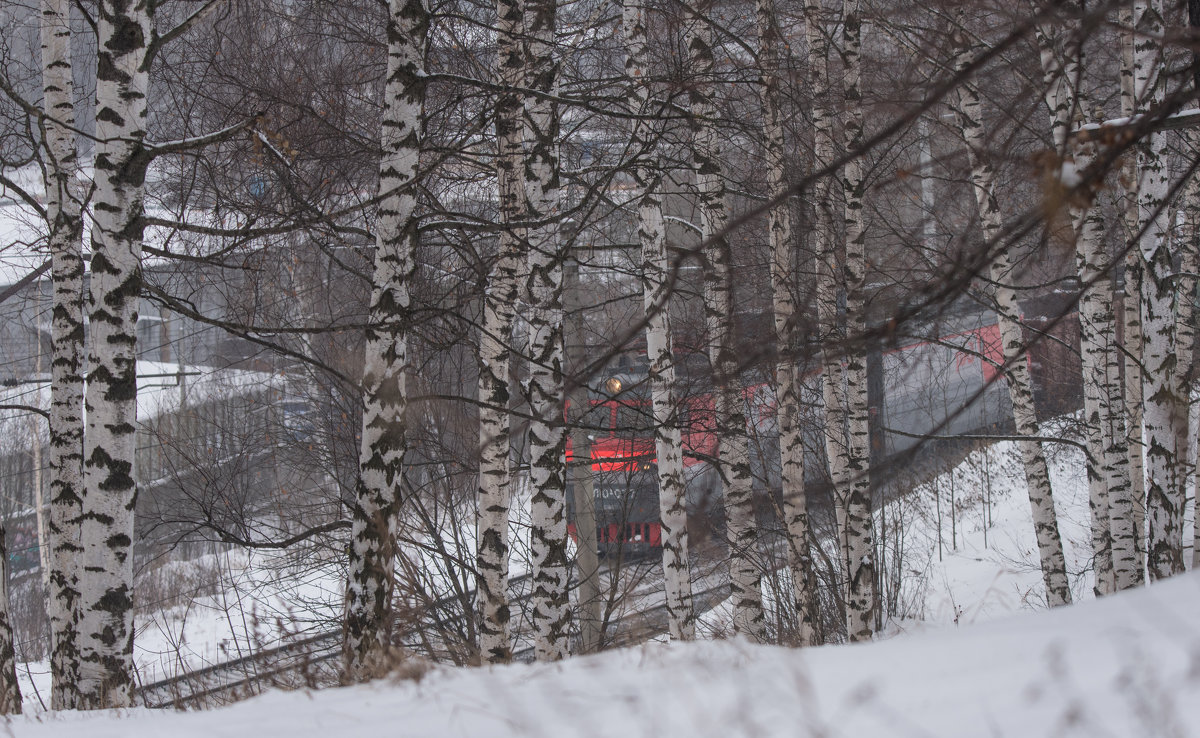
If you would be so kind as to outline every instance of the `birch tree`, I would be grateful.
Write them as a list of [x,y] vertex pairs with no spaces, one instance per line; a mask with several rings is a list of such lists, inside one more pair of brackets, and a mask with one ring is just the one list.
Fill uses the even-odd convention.
[[4,528],[0,525],[0,715],[20,714],[22,710],[22,697],[16,671],[15,643],[10,615],[10,601],[8,593],[8,557],[4,542]]
[[[1153,130],[1139,143],[1137,155],[1138,169],[1138,251],[1143,271],[1141,287],[1142,391],[1149,535],[1146,560],[1150,576],[1157,580],[1183,571],[1182,535],[1187,426],[1187,398],[1182,396],[1175,365],[1174,317],[1175,313],[1174,256],[1168,229],[1167,199],[1169,191],[1165,131]],[[1135,113],[1149,114],[1164,101],[1164,62],[1161,41],[1164,29],[1161,0],[1139,0],[1134,3],[1133,80]]]
[[51,709],[69,709],[75,706],[79,672],[78,601],[79,593],[76,560],[81,552],[80,525],[83,483],[83,352],[84,348],[82,231],[81,203],[75,189],[78,160],[73,127],[75,118],[70,46],[69,3],[65,0],[43,0],[40,26],[43,100],[43,137],[46,204],[53,293],[52,320],[51,413],[49,427],[50,506],[47,544],[50,551],[48,610],[51,626]]
[[[691,591],[687,522],[687,503],[683,465],[682,433],[676,416],[675,367],[671,338],[670,292],[667,279],[666,232],[661,200],[656,188],[653,131],[639,116],[632,125],[630,148],[639,159],[633,170],[634,189],[630,197],[638,212],[638,237],[641,248],[641,286],[645,313],[648,368],[654,427],[664,575],[669,632],[673,639],[691,640],[695,634],[695,615]],[[631,87],[630,103],[636,116],[651,115],[648,21],[645,3],[641,0],[624,0],[621,30],[626,48],[625,73]]]
[[[1200,269],[1200,179],[1193,170],[1188,180],[1179,209],[1178,226],[1173,233],[1179,253],[1179,270],[1174,279],[1177,304],[1175,323],[1176,349],[1176,380],[1181,401],[1189,404],[1194,380],[1193,371],[1197,348],[1196,322],[1200,317],[1200,304],[1196,302],[1197,274]],[[1181,448],[1183,473],[1193,478],[1193,486],[1200,477],[1200,463],[1187,464],[1187,456],[1197,450],[1187,446],[1193,443],[1190,436],[1199,429],[1191,426],[1191,411],[1186,416],[1189,427]],[[1192,105],[1200,104],[1200,51],[1192,47],[1191,54]],[[1190,0],[1187,4],[1189,29],[1193,34],[1200,30],[1200,1]],[[1183,133],[1187,150],[1193,152],[1200,151],[1200,131],[1190,128]],[[1200,553],[1194,543],[1191,561],[1193,570],[1200,561]],[[1193,513],[1193,533],[1200,529],[1200,522]],[[1193,462],[1200,462],[1200,456],[1193,456]],[[1194,486],[1193,503],[1196,498]]]
[[[1192,367],[1196,357],[1197,343],[1196,322],[1200,317],[1200,307],[1195,298],[1197,281],[1194,276],[1200,269],[1200,178],[1193,171],[1183,196],[1181,233],[1177,236],[1180,255],[1180,266],[1176,286],[1178,307],[1175,323],[1177,350],[1176,378],[1181,399],[1190,398],[1193,385]],[[1190,151],[1200,151],[1200,132],[1193,129],[1183,133]],[[1195,464],[1188,468],[1185,463],[1185,474],[1192,475],[1194,491],[1196,482],[1200,481],[1200,463]],[[1200,554],[1194,544],[1191,560],[1192,570],[1200,561]],[[1193,541],[1195,532],[1200,530],[1200,522],[1193,514]],[[1192,443],[1190,434],[1199,429],[1189,427],[1188,443]],[[1200,12],[1200,4],[1188,6]],[[1186,445],[1181,448],[1185,456],[1189,451]],[[1200,77],[1200,65],[1196,74]],[[1197,497],[1193,491],[1193,502]],[[1199,456],[1193,459],[1200,462]]]
[[408,339],[411,293],[416,270],[417,223],[415,182],[419,166],[426,80],[424,66],[429,14],[422,0],[390,0],[387,24],[387,72],[382,122],[376,247],[369,327],[366,333],[363,376],[363,413],[359,476],[353,507],[345,628],[346,678],[355,681],[380,675],[388,666],[394,562],[396,553],[395,520],[400,507],[406,437]]
[[[1143,428],[1141,295],[1143,279],[1143,270],[1139,248],[1125,249],[1124,291],[1122,304],[1123,378],[1126,441],[1128,448],[1130,491],[1133,508],[1134,541],[1139,579],[1144,575],[1146,552],[1145,521],[1146,501],[1144,441]],[[1119,26],[1121,30],[1120,99],[1122,116],[1130,118],[1135,114],[1136,100],[1134,69],[1133,11],[1131,3],[1122,3],[1119,12]],[[1122,164],[1121,180],[1124,191],[1124,204],[1122,211],[1127,243],[1133,244],[1139,231],[1137,159],[1127,155]]]
[[[1100,380],[1104,371],[1103,344],[1096,335],[1102,329],[1099,291],[1102,285],[1082,280],[1084,288],[1079,305],[1086,432],[1085,465],[1089,488],[1089,502],[1096,595],[1110,594],[1114,589],[1109,509],[1104,444],[1100,431]],[[1051,218],[1066,199],[1080,199],[1079,195],[1072,196],[1062,178],[1068,166],[1073,175],[1088,162],[1079,146],[1068,152],[1068,136],[1078,103],[1075,92],[1080,82],[1081,63],[1078,43],[1070,43],[1062,61],[1057,57],[1057,30],[1041,23],[1036,30],[1043,76],[1044,97],[1050,112],[1050,129],[1054,152],[1050,158],[1054,187],[1043,193],[1047,212]],[[1098,250],[1094,240],[1103,233],[1095,227],[1099,212],[1093,213],[1089,203],[1081,206],[1072,202],[1069,206],[1076,247],[1076,258],[1080,277],[1099,278],[1098,265],[1084,255]]]
[[[953,105],[960,132],[967,148],[973,188],[978,206],[984,247],[991,251],[990,276],[993,283],[992,296],[996,306],[1008,383],[1017,435],[1027,437],[1018,442],[1023,462],[1048,604],[1053,607],[1071,603],[1071,598],[1046,459],[1038,442],[1030,439],[1039,435],[1033,401],[1032,382],[1021,329],[1020,310],[1014,289],[1005,281],[1012,279],[1012,262],[1010,253],[999,244],[1003,225],[995,190],[994,171],[985,157],[985,134],[982,106],[976,84],[969,79],[961,83]],[[967,68],[975,53],[961,24],[964,15],[959,11],[960,28],[956,32],[954,69],[960,72]]]
[[845,200],[845,252],[843,274],[846,298],[847,343],[844,347],[847,420],[845,463],[848,478],[843,492],[845,509],[844,516],[847,570],[847,634],[851,641],[869,640],[873,632],[876,609],[876,574],[872,536],[873,527],[869,465],[869,432],[865,338],[866,330],[864,286],[866,269],[864,204],[865,186],[862,157],[855,154],[862,146],[863,117],[861,88],[861,19],[858,0],[844,0],[842,11],[844,73],[843,77],[846,106],[845,145],[850,156],[842,168],[842,184]]
[[524,61],[520,38],[523,25],[523,3],[519,0],[497,0],[497,50],[493,75],[501,87],[494,110],[497,145],[495,164],[500,225],[499,253],[488,274],[483,297],[483,312],[479,338],[480,456],[476,553],[480,651],[484,659],[497,664],[511,659],[510,608],[507,598],[509,555],[509,512],[512,494],[510,469],[509,372],[514,314],[520,295],[519,272],[524,234],[517,226],[523,205],[523,117],[518,89],[523,83]]
[[97,5],[98,59],[96,89],[96,133],[91,272],[87,301],[89,321],[84,460],[84,490],[81,531],[83,558],[79,588],[79,707],[89,709],[129,706],[133,697],[132,537],[137,490],[133,475],[135,445],[137,305],[141,287],[141,258],[144,185],[150,157],[145,144],[149,50],[153,21],[151,4],[104,0]]
[[[800,423],[800,401],[801,377],[795,353],[799,348],[799,311],[796,301],[796,242],[788,203],[783,201],[768,212],[768,235],[771,258],[771,284],[774,327],[778,350],[774,377],[781,460],[782,512],[788,536],[790,566],[793,584],[793,603],[797,616],[796,644],[800,646],[815,645],[817,608],[814,573],[811,556],[807,498],[804,475],[805,458]],[[769,199],[779,198],[787,189],[786,171],[788,163],[782,109],[783,53],[784,41],[778,24],[773,0],[757,0],[756,19],[760,39],[759,60],[761,71],[760,100],[763,110],[763,130]]]
[[688,89],[689,96],[693,165],[699,197],[702,237],[705,243],[704,312],[709,356],[715,378],[714,400],[719,462],[730,552],[730,571],[735,631],[752,640],[762,639],[765,616],[762,603],[761,574],[755,561],[758,533],[755,520],[744,403],[739,382],[739,363],[733,335],[732,252],[725,230],[728,220],[725,177],[713,98],[714,58],[711,24],[713,0],[701,0],[689,9],[687,42],[691,72],[696,80]]
[[[1073,214],[1076,224],[1076,257],[1080,282],[1085,291],[1079,302],[1082,362],[1089,465],[1090,505],[1092,513],[1093,548],[1096,553],[1096,590],[1098,594],[1125,589],[1141,583],[1142,575],[1137,555],[1137,535],[1129,469],[1129,452],[1122,401],[1119,348],[1116,344],[1116,316],[1108,272],[1111,268],[1103,243],[1104,221],[1099,203],[1093,201]],[[1095,157],[1086,145],[1077,147],[1074,159],[1075,167],[1086,170]]]
[[538,660],[551,661],[566,657],[569,651],[569,620],[567,530],[565,511],[565,435],[562,417],[564,401],[562,313],[563,246],[559,231],[560,201],[557,141],[559,126],[557,102],[550,96],[555,92],[559,66],[554,46],[557,12],[557,0],[526,0],[524,11],[527,92],[524,98],[525,129],[527,136],[524,184],[528,274],[524,292],[529,311],[530,337],[530,368],[527,389],[532,418],[529,431],[531,500],[532,613],[535,653]]
[[[840,598],[849,605],[853,565],[851,558],[851,524],[848,519],[850,488],[857,483],[854,468],[857,464],[850,432],[850,365],[842,360],[850,346],[849,325],[843,322],[839,303],[848,285],[847,278],[852,272],[848,267],[846,249],[855,238],[856,223],[850,204],[861,172],[856,162],[848,162],[841,172],[840,185],[847,200],[842,216],[848,228],[845,241],[839,245],[835,225],[833,182],[828,178],[819,181],[813,192],[817,210],[814,227],[816,266],[816,298],[818,333],[821,355],[821,382],[824,417],[823,435],[834,502],[836,532],[838,544],[837,572]],[[835,152],[831,75],[829,66],[830,34],[824,17],[827,11],[819,0],[811,0],[805,4],[806,33],[809,49],[810,82],[813,94],[814,140],[814,165],[824,169],[833,163]],[[861,129],[861,120],[848,110],[847,141],[852,140]],[[857,85],[848,64],[845,72],[847,85]],[[846,303],[846,317],[850,324],[849,307]],[[852,613],[846,608],[847,626]]]
[[1077,270],[1082,288],[1079,310],[1087,453],[1086,458],[1097,595],[1131,587],[1142,579],[1137,565],[1126,434],[1121,408],[1120,361],[1109,263],[1103,243],[1104,221],[1101,207],[1091,184],[1081,179],[1078,184],[1063,179],[1090,176],[1095,154],[1093,144],[1080,136],[1068,137],[1072,124],[1081,114],[1084,64],[1079,22],[1068,21],[1064,33],[1042,24],[1037,30],[1046,100],[1051,113],[1051,136],[1055,149],[1057,190],[1043,193],[1052,209],[1065,203],[1069,209],[1075,241]]

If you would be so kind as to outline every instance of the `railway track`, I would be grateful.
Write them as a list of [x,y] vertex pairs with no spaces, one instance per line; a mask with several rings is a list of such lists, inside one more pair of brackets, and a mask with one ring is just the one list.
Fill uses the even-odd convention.
[[229,703],[257,694],[271,686],[318,686],[328,681],[326,672],[333,672],[331,662],[341,653],[341,632],[329,631],[199,669],[180,675],[141,686],[137,691],[136,702],[151,708],[187,708]]
[[[342,638],[340,628],[302,638],[274,647],[141,686],[137,691],[136,702],[150,708],[199,708],[230,703],[256,695],[271,687],[288,689],[324,687],[338,685]],[[631,611],[609,620],[604,644],[609,648],[632,645],[666,633],[668,626],[666,604],[659,603],[640,610],[635,600],[660,593],[661,578],[648,580],[631,595],[635,599]],[[709,611],[729,596],[728,581],[720,581],[693,594],[697,615]],[[400,636],[401,643],[420,639],[420,629],[451,625],[459,618],[452,614],[428,618]],[[512,599],[515,610],[530,598],[524,587],[527,574],[510,582],[516,591]],[[460,597],[449,597],[436,601],[427,611],[433,614],[460,601]],[[519,646],[514,652],[514,660],[533,661],[533,646]],[[696,583],[705,583],[712,580],[711,573]]]
[[[140,686],[136,692],[135,702],[150,708],[188,708],[230,703],[257,694],[270,687],[292,688],[330,686],[338,684],[338,669],[335,663],[341,653],[342,633],[339,627],[236,658]],[[398,636],[402,643],[417,634],[420,629],[448,626],[459,619],[455,614],[441,614],[461,602],[461,595],[451,595],[440,599],[425,608],[426,617]],[[514,605],[523,604],[530,596],[523,591],[529,574],[510,579],[510,585],[515,591],[510,600]]]

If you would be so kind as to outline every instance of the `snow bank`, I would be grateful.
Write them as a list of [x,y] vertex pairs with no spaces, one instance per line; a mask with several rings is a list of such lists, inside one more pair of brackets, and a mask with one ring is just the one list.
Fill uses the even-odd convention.
[[[1017,444],[1006,440],[972,452],[955,468],[886,507],[890,527],[903,526],[903,616],[928,623],[943,624],[985,621],[1023,609],[1045,609],[1045,594],[1023,468]],[[1069,446],[1047,448],[1060,534],[1063,540],[1073,599],[1091,598],[1093,579],[1088,489],[1082,450]],[[1046,427],[1047,437],[1063,429]]]
[[61,716],[45,714],[13,719],[6,728],[14,736],[58,736],[86,731],[90,738],[157,736],[284,735],[295,738],[365,735],[446,736],[929,736],[1200,735],[1200,635],[1193,616],[1200,608],[1200,576],[1186,575],[1149,588],[1056,611],[1024,614],[1006,620],[855,646],[833,646],[803,651],[731,641],[647,646],[554,664],[478,669],[437,669],[418,682],[385,680],[370,685],[310,693],[273,693],[228,708],[189,714],[145,711]]
[[[940,625],[982,622],[1023,610],[1045,608],[1045,594],[1022,463],[1016,443],[1005,441],[972,452],[955,468],[887,506],[888,526],[904,525],[901,598],[908,621],[892,624],[908,629],[916,621]],[[1094,582],[1088,489],[1083,451],[1076,446],[1045,444],[1052,481],[1060,534],[1063,540],[1068,574],[1074,600],[1092,599]],[[1071,436],[1069,418],[1046,423],[1041,432],[1048,437]],[[1192,545],[1192,496],[1189,491],[1186,515],[1184,546]]]

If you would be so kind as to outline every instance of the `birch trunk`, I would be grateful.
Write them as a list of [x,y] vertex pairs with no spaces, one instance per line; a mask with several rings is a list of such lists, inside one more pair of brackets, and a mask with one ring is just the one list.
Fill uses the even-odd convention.
[[[1099,205],[1093,202],[1082,215],[1077,236],[1077,261],[1080,280],[1085,289],[1079,304],[1086,416],[1088,428],[1089,455],[1098,455],[1100,460],[1098,472],[1105,497],[1102,501],[1092,494],[1093,516],[1093,546],[1101,551],[1107,542],[1111,555],[1111,582],[1103,580],[1103,561],[1097,561],[1097,595],[1141,585],[1143,577],[1137,554],[1137,534],[1130,476],[1128,443],[1123,412],[1120,370],[1121,353],[1116,341],[1116,315],[1111,287],[1109,258],[1104,246],[1104,221]],[[1091,163],[1091,152],[1077,151],[1075,165],[1082,170]],[[1105,540],[1096,541],[1097,514],[1103,518]]]
[[353,682],[380,676],[389,668],[394,560],[396,554],[395,521],[400,505],[406,437],[408,338],[411,289],[416,272],[417,220],[414,182],[419,165],[425,90],[424,58],[429,15],[421,0],[390,0],[387,27],[387,73],[382,124],[376,247],[369,326],[366,332],[363,378],[363,417],[357,486],[353,508],[344,643],[345,679]]
[[15,643],[10,618],[10,602],[8,594],[8,560],[5,542],[5,530],[0,525],[0,715],[22,714],[22,698],[16,671]]
[[[1196,342],[1195,322],[1197,317],[1195,299],[1196,280],[1194,276],[1200,266],[1197,253],[1197,238],[1200,234],[1196,228],[1200,213],[1200,204],[1196,200],[1200,195],[1200,178],[1193,176],[1187,183],[1172,232],[1168,234],[1178,253],[1179,268],[1173,279],[1176,297],[1176,307],[1174,319],[1175,343],[1175,379],[1181,401],[1188,404],[1190,394],[1191,374]],[[1192,129],[1183,132],[1189,151],[1200,151],[1200,132]],[[1186,458],[1179,463],[1186,465]],[[1187,451],[1182,452],[1186,457]]]
[[[1148,568],[1151,578],[1158,580],[1183,571],[1182,534],[1187,426],[1187,397],[1181,397],[1176,368],[1174,329],[1175,299],[1173,258],[1166,205],[1169,191],[1166,151],[1167,137],[1164,131],[1151,131],[1138,145],[1138,251],[1143,269],[1141,293],[1143,384],[1144,430],[1146,439],[1147,515],[1149,521]],[[1134,2],[1133,76],[1136,113],[1146,114],[1162,103],[1164,83],[1161,71],[1164,64],[1160,42],[1164,29],[1161,0]]]
[[[1075,238],[1077,270],[1083,291],[1078,301],[1087,452],[1086,456],[1096,596],[1101,596],[1132,585],[1137,559],[1133,547],[1131,502],[1128,491],[1125,433],[1110,398],[1120,397],[1119,374],[1117,370],[1116,321],[1112,306],[1113,298],[1103,246],[1104,223],[1099,204],[1090,196],[1086,205],[1080,204],[1084,191],[1047,193],[1047,197],[1067,199]],[[1058,174],[1061,183],[1063,167],[1070,163],[1076,172],[1085,175],[1093,157],[1090,144],[1067,140],[1072,121],[1077,118],[1081,103],[1076,91],[1081,88],[1083,63],[1077,22],[1067,23],[1063,62],[1056,57],[1057,38],[1052,29],[1038,27],[1046,101],[1051,113],[1051,137],[1060,162]],[[1120,529],[1122,534],[1114,542],[1114,529]]]
[[79,593],[76,565],[82,551],[80,536],[83,484],[83,353],[84,349],[82,228],[81,206],[73,188],[78,166],[74,134],[61,124],[74,125],[70,50],[69,5],[67,0],[42,0],[41,47],[45,112],[50,116],[45,125],[46,180],[45,185],[53,293],[52,320],[52,347],[49,432],[50,506],[48,518],[49,582],[47,609],[51,625],[51,709],[60,710],[76,707],[80,644],[77,625]]
[[754,642],[762,639],[765,620],[761,589],[761,574],[754,558],[758,541],[753,502],[746,420],[737,353],[733,341],[734,309],[731,285],[731,247],[724,233],[728,219],[723,162],[714,123],[715,109],[712,97],[714,59],[711,28],[712,0],[701,0],[692,8],[687,35],[691,72],[697,81],[688,88],[692,134],[693,163],[696,175],[703,238],[705,242],[704,308],[709,354],[716,382],[715,409],[719,461],[730,551],[730,569],[735,631]]
[[106,0],[97,4],[98,60],[96,96],[96,134],[91,273],[87,302],[89,311],[88,376],[85,398],[84,492],[81,517],[82,568],[88,575],[79,579],[79,709],[130,706],[133,695],[133,528],[137,489],[133,474],[135,448],[137,307],[141,289],[141,265],[143,194],[149,155],[144,145],[148,92],[147,45],[153,24],[150,5]]
[[[847,605],[847,632],[850,642],[869,640],[873,634],[877,604],[869,459],[870,441],[865,339],[865,273],[866,269],[863,162],[855,155],[842,168],[842,184],[845,200],[845,259],[842,275],[846,292],[846,313],[848,341],[844,348],[846,380],[847,422],[845,513],[848,588]],[[863,116],[860,86],[861,72],[861,20],[858,0],[843,0],[843,40],[845,115],[845,142],[848,153],[862,147]]]
[[[1076,258],[1079,278],[1084,290],[1079,302],[1082,372],[1084,380],[1084,416],[1087,434],[1089,494],[1097,597],[1134,585],[1138,571],[1133,526],[1132,501],[1129,495],[1125,430],[1117,415],[1120,409],[1118,350],[1115,344],[1116,318],[1107,273],[1107,258],[1103,246],[1104,221],[1098,205],[1093,203],[1078,215]],[[1076,167],[1085,167],[1091,159],[1080,152],[1075,157]]]
[[[1194,276],[1200,269],[1200,175],[1193,173],[1187,185],[1183,205],[1184,223],[1179,241],[1180,257],[1180,273],[1177,280],[1178,308],[1175,325],[1178,348],[1177,380],[1181,399],[1189,402],[1194,378],[1192,372],[1197,347],[1196,322],[1200,315],[1196,299],[1197,280]],[[1194,500],[1200,498],[1195,496],[1196,484],[1200,484],[1200,454],[1196,445],[1189,449],[1185,445],[1180,452],[1186,457],[1190,450],[1193,455],[1190,468],[1185,457],[1181,461],[1187,474],[1192,474]],[[1184,133],[1190,151],[1200,151],[1200,132],[1189,130]],[[1191,561],[1193,570],[1200,561],[1199,547],[1193,542]],[[1200,530],[1200,523],[1193,512],[1193,540],[1196,540],[1194,533]],[[1188,443],[1193,444],[1190,433],[1197,432],[1197,428],[1189,428]]]
[[[1001,215],[995,196],[994,172],[984,157],[985,147],[982,108],[978,92],[973,83],[967,81],[960,85],[955,108],[961,133],[968,150],[973,186],[977,200],[985,248],[996,250],[990,267],[999,324],[1016,431],[1019,436],[1038,436],[1038,430],[1033,400],[1032,385],[1020,322],[1020,311],[1013,288],[1004,284],[1013,274],[1009,251],[997,245],[1002,229]],[[1048,605],[1052,607],[1069,604],[1071,597],[1046,460],[1038,442],[1031,440],[1018,441],[1023,460]],[[964,38],[959,38],[955,67],[957,71],[966,68],[973,53]]]
[[[1200,175],[1193,171],[1185,197],[1186,228],[1184,232],[1185,259],[1181,269],[1182,273],[1194,275],[1200,270]],[[1184,398],[1190,402],[1193,377],[1191,371],[1196,359],[1196,322],[1200,317],[1200,306],[1197,302],[1196,295],[1197,279],[1189,275],[1187,288],[1182,290],[1188,295],[1188,308],[1185,317],[1189,334],[1189,355],[1184,374]],[[1195,535],[1200,532],[1200,516],[1195,513],[1200,507],[1200,446],[1195,451],[1193,475],[1193,542],[1192,565],[1193,571],[1200,563],[1200,538]],[[1200,105],[1200,51],[1193,49],[1191,54],[1193,91]],[[1189,26],[1193,34],[1200,30],[1200,0],[1190,0],[1187,4]],[[1185,134],[1189,150],[1193,152],[1200,151],[1200,132],[1192,129]],[[1192,428],[1197,433],[1200,429]]]
[[530,367],[528,389],[532,418],[529,429],[531,497],[532,615],[536,659],[549,662],[568,656],[570,612],[568,590],[567,530],[565,512],[565,435],[562,416],[564,404],[562,312],[562,245],[557,221],[560,204],[557,142],[559,127],[557,103],[545,96],[555,92],[559,65],[553,54],[556,25],[556,0],[527,0],[524,13],[525,24],[527,85],[531,91],[524,98],[525,128],[528,136],[525,166],[525,214],[528,221],[528,276],[525,292],[530,312]]
[[[634,170],[634,189],[631,200],[638,205],[638,233],[642,258],[641,281],[644,311],[647,318],[646,336],[649,365],[648,373],[654,422],[664,578],[669,630],[672,639],[689,640],[695,637],[695,616],[691,589],[687,521],[687,504],[683,464],[682,434],[676,413],[675,368],[671,337],[670,293],[667,283],[666,233],[661,201],[655,189],[655,170],[647,160],[655,160],[653,134],[645,122],[635,121],[632,127],[630,147],[640,159]],[[650,114],[649,54],[645,3],[636,0],[624,0],[622,26],[626,50],[625,72],[631,86],[631,103],[636,114]]]
[[[838,547],[837,570],[840,597],[844,604],[849,598],[850,563],[846,519],[846,491],[850,481],[846,377],[839,348],[845,345],[846,336],[838,304],[839,264],[843,259],[844,244],[840,248],[835,239],[832,181],[824,177],[814,185],[813,194],[816,210],[814,229],[816,263],[816,301],[822,372],[821,381],[825,420],[823,434],[834,507]],[[829,43],[823,18],[824,10],[819,0],[808,0],[805,5],[806,33],[809,50],[810,83],[813,91],[814,147],[814,165],[821,170],[833,162],[835,149],[828,63]]]
[[[778,355],[775,370],[776,413],[780,442],[782,513],[788,537],[790,566],[793,584],[793,604],[797,617],[796,646],[817,645],[815,622],[817,615],[816,591],[810,548],[810,534],[804,473],[804,452],[800,421],[801,373],[797,364],[799,337],[796,298],[796,255],[789,203],[783,202],[768,212],[768,232],[771,260],[772,305]],[[780,197],[786,190],[787,158],[780,87],[784,44],[777,21],[774,0],[758,0],[756,8],[758,30],[760,38],[761,95],[767,174],[768,198]]]
[[501,230],[498,258],[489,273],[483,301],[483,323],[480,334],[480,467],[477,530],[477,607],[479,614],[480,653],[491,664],[510,661],[512,649],[509,627],[511,613],[507,595],[509,566],[509,514],[512,495],[510,461],[509,374],[514,314],[520,291],[518,271],[521,262],[523,233],[514,224],[520,217],[523,199],[521,171],[523,142],[521,100],[517,89],[522,83],[523,58],[520,40],[523,7],[520,0],[497,0],[497,51],[495,76],[502,89],[497,100],[495,113],[497,145],[496,170]]
[[[1122,314],[1123,324],[1125,425],[1128,448],[1128,463],[1139,580],[1143,577],[1146,563],[1146,535],[1145,524],[1146,502],[1142,380],[1142,346],[1141,299],[1143,269],[1138,248],[1126,248],[1126,255]],[[1136,113],[1136,97],[1134,80],[1133,13],[1130,4],[1122,3],[1119,13],[1119,24],[1122,29],[1130,29],[1121,33],[1122,59],[1120,70],[1120,92],[1122,115],[1128,118]],[[1125,189],[1124,221],[1128,242],[1132,243],[1139,233],[1137,160],[1127,155],[1124,159],[1121,179]]]

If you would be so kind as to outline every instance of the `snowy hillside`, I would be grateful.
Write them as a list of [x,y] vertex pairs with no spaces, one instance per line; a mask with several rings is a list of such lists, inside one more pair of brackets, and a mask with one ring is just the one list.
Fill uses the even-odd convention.
[[92,737],[286,735],[292,738],[375,735],[432,736],[1022,736],[1200,736],[1200,633],[1194,614],[1200,610],[1200,576],[1186,575],[1156,586],[1059,611],[1022,614],[1011,619],[864,645],[798,651],[733,641],[647,646],[549,665],[520,665],[491,669],[438,669],[418,681],[387,680],[364,686],[311,693],[273,693],[229,708],[185,714],[139,710],[125,713],[16,718],[7,725],[12,736],[88,735]]
[[[308,695],[277,693],[208,714],[177,715],[140,710],[120,716],[87,716],[87,730],[100,736],[244,734],[256,730],[305,736],[350,735],[382,729],[402,735],[520,736],[753,735],[892,736],[1191,735],[1200,692],[1200,630],[1192,614],[1200,610],[1200,577],[1192,575],[1095,603],[1091,598],[1087,495],[1081,452],[1067,445],[1049,454],[1076,607],[1045,613],[1024,480],[1013,443],[999,443],[967,455],[956,467],[887,507],[888,526],[905,529],[899,557],[889,565],[901,575],[899,596],[908,611],[871,645],[796,651],[735,641],[655,645],[548,665],[477,670],[435,669],[418,683],[398,680]],[[321,570],[300,583],[272,577],[261,556],[225,557],[229,592],[166,611],[139,627],[138,654],[143,680],[232,656],[238,648],[273,643],[280,623],[301,618],[319,601],[327,616],[337,608],[339,572]],[[80,718],[42,714],[10,723],[15,735],[57,735],[78,730]],[[704,633],[727,632],[728,606],[706,614]],[[28,680],[24,680],[27,710],[38,709]],[[32,669],[43,693],[48,686],[43,665]]]
[[[1046,609],[1044,591],[1024,473],[1016,442],[997,442],[967,454],[957,465],[886,505],[882,518],[877,515],[877,535],[890,535],[883,558],[885,593],[894,619],[876,639],[894,633],[988,621],[1022,611]],[[1092,568],[1088,490],[1082,450],[1069,444],[1047,445],[1047,458],[1054,487],[1056,509],[1074,602],[1091,599],[1094,577]],[[702,632],[709,634],[732,633],[732,604],[728,603],[702,616]],[[1060,418],[1043,425],[1044,437],[1071,437],[1072,418]],[[1184,545],[1190,548],[1192,535],[1190,494],[1185,512]],[[898,541],[894,539],[896,530],[903,530]]]

